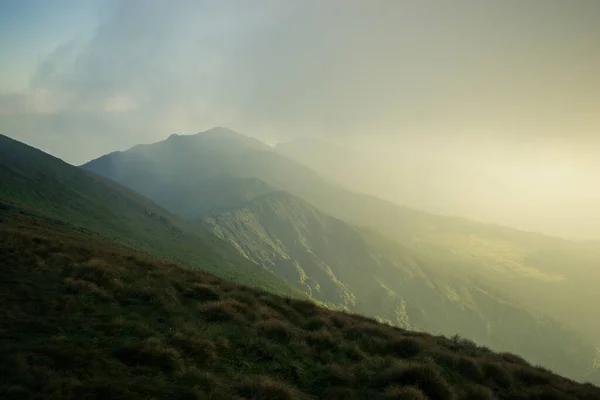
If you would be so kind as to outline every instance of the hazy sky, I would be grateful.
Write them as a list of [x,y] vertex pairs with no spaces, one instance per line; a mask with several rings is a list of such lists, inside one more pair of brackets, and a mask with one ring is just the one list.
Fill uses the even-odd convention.
[[600,0],[387,0],[259,0],[255,1],[157,0],[100,1],[94,0],[0,0],[0,131],[77,164],[107,152],[165,138],[172,132],[191,133],[222,125],[273,143],[307,135],[392,151],[414,147],[413,156],[467,163],[473,168],[547,181],[557,189],[579,190],[583,196],[600,196],[596,178],[600,173]]

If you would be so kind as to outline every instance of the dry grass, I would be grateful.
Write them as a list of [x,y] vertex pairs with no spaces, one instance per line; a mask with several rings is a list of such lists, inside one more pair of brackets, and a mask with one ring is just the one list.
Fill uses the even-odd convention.
[[447,338],[406,331],[377,323],[371,319],[319,308],[310,302],[287,299],[224,281],[210,275],[134,254],[127,250],[27,226],[20,229],[0,228],[0,396],[4,399],[265,399],[269,400],[324,399],[486,400],[501,399],[600,399],[600,389],[561,378],[542,368],[531,366],[516,355],[494,353],[457,337]]

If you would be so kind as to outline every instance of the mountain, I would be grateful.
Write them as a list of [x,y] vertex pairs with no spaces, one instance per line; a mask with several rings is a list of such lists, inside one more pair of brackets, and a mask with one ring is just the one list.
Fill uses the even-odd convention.
[[277,293],[303,296],[300,292],[261,267],[240,256],[227,245],[213,235],[196,227],[158,206],[151,201],[124,187],[97,175],[73,166],[29,146],[4,136],[0,135],[0,212],[5,222],[28,216],[69,227],[79,234],[112,241],[157,257],[208,271],[224,278],[258,287],[262,287]]
[[590,371],[596,348],[581,339],[576,333],[563,327],[551,319],[528,311],[491,287],[485,280],[471,273],[460,265],[422,255],[398,245],[379,235],[356,228],[340,220],[323,214],[300,199],[285,192],[275,192],[257,198],[240,207],[205,217],[201,223],[212,230],[216,236],[229,242],[245,256],[305,290],[311,297],[335,307],[375,317],[400,327],[450,335],[459,333],[478,343],[500,350],[515,352],[538,364],[545,365],[561,373],[582,378]]
[[543,368],[533,366],[513,354],[492,352],[460,337],[447,338],[395,328],[363,317],[319,308],[311,302],[282,297],[223,280],[199,270],[157,260],[111,242],[76,231],[69,221],[19,214],[6,216],[0,227],[0,399],[213,399],[272,399],[295,400],[335,399],[528,400],[547,399],[600,400],[600,388],[560,377]]
[[[482,275],[498,290],[511,296],[531,308],[553,316],[583,333],[587,339],[600,346],[600,321],[592,304],[600,303],[600,272],[595,266],[600,265],[599,242],[575,242],[455,217],[444,217],[415,210],[367,195],[350,191],[323,178],[314,171],[279,154],[260,142],[222,128],[218,128],[196,135],[172,137],[165,141],[107,155],[86,164],[84,168],[114,180],[147,196],[163,206],[187,218],[198,218],[207,213],[239,204],[270,191],[285,190],[299,197],[326,214],[380,233],[400,244],[421,253],[468,267],[474,273]],[[204,190],[211,185],[224,186],[218,191]]]
[[[413,210],[335,186],[311,170],[242,135],[218,129],[195,135],[171,137],[164,141],[101,157],[82,167],[115,180],[149,197],[161,205],[187,219],[212,230],[215,235],[231,243],[241,254],[271,270],[315,298],[334,306],[379,317],[400,326],[450,333],[456,332],[494,347],[519,352],[527,357],[571,376],[580,377],[591,370],[594,347],[540,312],[556,315],[544,307],[523,306],[513,295],[524,294],[511,288],[512,280],[520,280],[515,286],[531,289],[532,285],[546,285],[546,273],[534,268],[498,268],[498,252],[485,253],[485,245],[500,243],[507,239],[528,243],[545,238],[504,228],[490,226],[456,218],[444,218]],[[463,243],[464,237],[474,239],[473,251]],[[497,275],[503,279],[499,285],[491,278]]]

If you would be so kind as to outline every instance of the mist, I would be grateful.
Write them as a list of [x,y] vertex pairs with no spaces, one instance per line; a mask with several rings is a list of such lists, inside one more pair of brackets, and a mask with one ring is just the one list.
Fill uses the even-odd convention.
[[380,142],[369,145],[337,142],[303,138],[281,143],[275,147],[277,151],[315,169],[331,180],[357,191],[367,193],[403,205],[437,214],[459,216],[577,240],[600,239],[600,196],[591,171],[599,171],[593,160],[560,151],[562,147],[555,148],[529,145],[510,146],[495,142],[485,144],[483,141],[462,146],[453,141],[443,144],[425,139],[393,144]]
[[[224,1],[139,1],[69,4],[78,11],[37,26],[43,6],[16,13],[10,39],[0,42],[6,65],[0,68],[0,131],[77,165],[105,153],[163,139],[172,133],[193,133],[221,125],[272,144],[311,137],[361,153],[351,158],[330,150],[324,156],[332,166],[319,171],[348,186],[405,205],[437,213],[457,215],[570,237],[600,239],[600,190],[594,180],[600,169],[600,51],[600,4],[596,1],[456,1],[302,1],[266,1],[247,3]],[[319,154],[312,150],[301,161],[317,166]],[[47,36],[45,48],[33,45]],[[21,54],[28,48],[32,49],[26,58]],[[18,33],[29,28],[28,36]]]

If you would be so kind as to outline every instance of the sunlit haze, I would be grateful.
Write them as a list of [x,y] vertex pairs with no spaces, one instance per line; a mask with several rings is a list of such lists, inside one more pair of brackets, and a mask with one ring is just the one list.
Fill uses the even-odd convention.
[[283,143],[278,149],[343,185],[405,205],[436,213],[458,215],[567,237],[600,239],[600,1],[514,0],[493,1],[465,0],[364,1],[360,0],[235,2],[231,1],[0,1],[0,132],[78,165],[103,154],[165,139],[173,132],[191,134],[217,126],[225,126],[273,145]]

